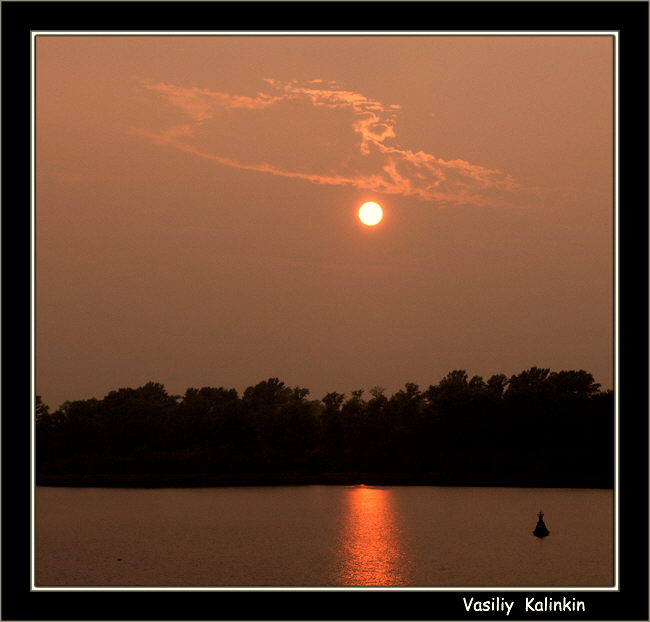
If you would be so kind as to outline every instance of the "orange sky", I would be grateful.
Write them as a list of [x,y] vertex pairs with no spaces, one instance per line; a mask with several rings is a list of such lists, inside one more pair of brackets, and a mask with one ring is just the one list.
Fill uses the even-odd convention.
[[[427,387],[453,369],[466,369],[470,375],[513,374],[531,366],[588,370],[606,387],[612,387],[613,142],[612,37],[319,36],[73,37],[40,35],[36,47],[37,391],[52,408],[67,400],[104,396],[110,390],[157,380],[176,394],[191,386],[223,386],[241,389],[272,376],[311,389],[311,397],[380,385],[393,392],[409,381]],[[356,210],[365,199],[381,202],[386,217],[378,227],[366,229],[356,221]]]

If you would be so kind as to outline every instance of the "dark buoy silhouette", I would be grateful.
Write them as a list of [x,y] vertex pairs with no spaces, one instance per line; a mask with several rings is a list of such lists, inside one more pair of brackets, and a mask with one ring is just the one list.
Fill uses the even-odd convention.
[[548,536],[550,533],[545,524],[543,520],[544,515],[541,509],[538,515],[538,521],[534,531],[533,530],[533,535],[537,537],[542,538]]

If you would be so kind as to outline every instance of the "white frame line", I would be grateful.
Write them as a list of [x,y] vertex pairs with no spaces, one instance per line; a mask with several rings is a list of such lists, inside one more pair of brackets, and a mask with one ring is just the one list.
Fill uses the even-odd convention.
[[236,591],[352,591],[479,592],[483,591],[568,592],[619,592],[620,554],[619,505],[620,476],[619,467],[619,336],[618,328],[619,312],[619,104],[619,32],[606,30],[600,31],[317,31],[137,31],[49,31],[31,31],[30,95],[31,123],[31,152],[30,156],[31,170],[30,206],[31,212],[31,302],[30,306],[31,338],[31,411],[34,415],[35,401],[35,177],[35,82],[36,38],[42,36],[237,36],[412,36],[481,36],[485,37],[512,36],[612,36],[614,40],[613,76],[614,81],[614,323],[615,459],[614,520],[614,586],[608,587],[553,586],[531,587],[527,586],[513,587],[392,587],[388,588],[362,587],[141,587],[36,587],[35,579],[35,416],[31,416],[31,456],[30,561],[31,591]]

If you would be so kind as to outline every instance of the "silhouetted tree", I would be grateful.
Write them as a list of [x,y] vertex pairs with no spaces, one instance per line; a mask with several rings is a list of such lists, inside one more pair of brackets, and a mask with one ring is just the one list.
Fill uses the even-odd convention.
[[425,391],[409,381],[389,398],[382,387],[373,387],[365,401],[363,388],[351,392],[350,397],[332,391],[319,400],[310,400],[308,388],[290,387],[274,377],[247,388],[240,397],[236,390],[219,387],[188,388],[182,397],[170,395],[162,384],[151,382],[135,389],[123,388],[110,392],[102,399],[66,401],[52,414],[38,396],[35,405],[37,477],[56,474],[217,474],[235,478],[244,474],[258,474],[389,473],[408,477],[474,483],[533,485],[576,485],[576,481],[613,486],[614,393],[600,390],[600,385],[584,370],[557,371],[533,367],[509,377],[498,373],[485,380],[480,376],[469,377],[465,370],[453,370]]
[[595,383],[592,375],[583,370],[570,370],[550,373],[547,380],[550,391],[556,396],[570,396],[584,399],[590,397],[599,391],[600,383]]
[[495,374],[488,379],[486,387],[489,392],[494,396],[498,398],[502,397],[508,383],[507,377],[503,374]]
[[341,406],[345,399],[345,394],[341,394],[336,392],[330,392],[325,395],[322,399],[326,409],[326,413],[329,414],[340,412]]
[[544,394],[548,387],[547,381],[551,370],[547,368],[541,368],[533,367],[523,371],[519,374],[511,376],[508,386],[508,396],[511,397],[523,395],[528,397],[533,396],[540,396]]
[[271,412],[290,401],[293,396],[293,391],[277,378],[272,378],[261,382],[254,386],[246,388],[243,395],[243,401],[249,407],[259,411]]
[[35,400],[35,413],[37,421],[48,416],[49,416],[49,407],[45,404],[44,404],[40,395],[36,395]]
[[362,396],[365,391],[364,389],[358,389],[351,392],[350,398],[344,402],[342,410],[346,415],[356,415],[360,414],[364,411],[366,404]]

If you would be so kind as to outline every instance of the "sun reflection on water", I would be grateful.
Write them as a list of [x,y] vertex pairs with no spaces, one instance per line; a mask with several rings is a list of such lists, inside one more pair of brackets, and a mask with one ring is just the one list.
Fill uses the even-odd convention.
[[384,586],[405,585],[407,581],[405,574],[405,559],[399,538],[399,530],[393,505],[392,492],[386,489],[362,486],[347,488],[341,551],[341,563],[338,581],[339,585],[356,586]]

